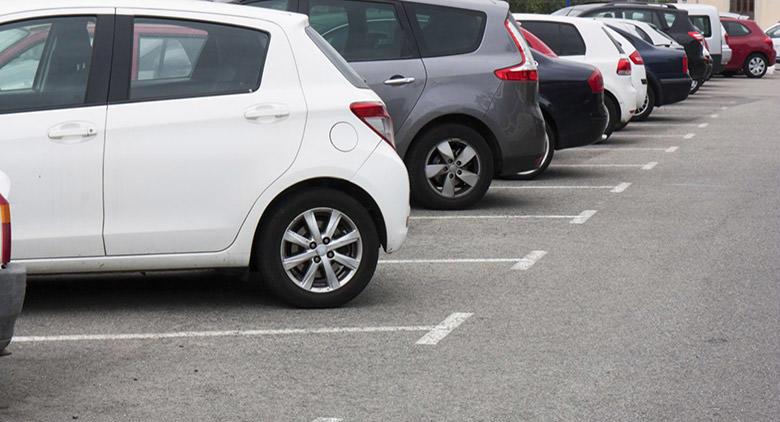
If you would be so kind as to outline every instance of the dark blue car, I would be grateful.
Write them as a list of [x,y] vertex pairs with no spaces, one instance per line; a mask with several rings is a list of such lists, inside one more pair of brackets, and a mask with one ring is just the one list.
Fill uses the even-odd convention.
[[638,110],[633,120],[638,121],[646,120],[650,115],[655,107],[676,103],[687,99],[691,88],[692,81],[688,71],[688,60],[685,51],[666,48],[657,47],[621,28],[607,23],[610,27],[630,42],[639,52],[643,58],[648,80],[648,90],[647,100],[644,106]]

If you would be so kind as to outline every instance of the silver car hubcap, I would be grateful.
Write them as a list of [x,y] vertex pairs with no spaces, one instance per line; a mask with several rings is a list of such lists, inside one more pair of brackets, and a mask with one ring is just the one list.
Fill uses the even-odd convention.
[[316,208],[305,212],[296,217],[286,230],[281,243],[281,255],[282,265],[289,279],[302,289],[316,293],[325,293],[334,291],[342,287],[352,279],[360,265],[362,257],[362,240],[359,230],[350,218],[337,210],[329,208]]
[[765,63],[764,62],[761,58],[756,57],[750,60],[748,67],[751,74],[756,75],[761,75],[764,71],[766,67]]
[[646,95],[646,97],[642,106],[636,111],[636,115],[641,115],[647,108],[649,104],[649,95]]
[[478,183],[481,169],[481,163],[476,150],[461,139],[453,138],[441,142],[427,154],[425,172],[429,185],[442,196],[449,198],[461,197],[469,193]]

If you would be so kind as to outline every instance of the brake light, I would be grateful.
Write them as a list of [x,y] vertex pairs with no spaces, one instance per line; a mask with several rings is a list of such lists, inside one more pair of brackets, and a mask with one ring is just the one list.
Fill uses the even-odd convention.
[[522,45],[520,41],[521,34],[519,33],[517,29],[508,18],[505,21],[505,27],[510,37],[514,43],[520,54],[521,60],[516,66],[520,66],[525,64],[526,60],[525,52]]
[[629,76],[632,74],[631,64],[629,60],[625,58],[621,58],[618,62],[617,67],[617,73],[618,75]]
[[593,94],[600,93],[604,93],[604,85],[603,76],[599,70],[595,69],[593,73],[589,77],[587,81],[591,89]]
[[394,132],[392,120],[383,103],[377,102],[359,102],[352,103],[350,107],[351,111],[379,136],[395,149],[394,136]]
[[683,55],[683,59],[682,63],[683,63],[682,67],[684,75],[689,73],[689,63],[687,55]]
[[688,35],[700,42],[704,41],[704,36],[700,33],[696,31],[691,31],[687,33],[689,34]]
[[0,194],[0,266],[4,267],[10,262],[11,254],[11,231],[10,208],[9,204],[5,198]]
[[770,38],[766,36],[765,36],[764,40],[763,40],[765,44],[769,45],[768,46],[773,48],[774,47],[773,40]]
[[512,81],[531,82],[538,81],[538,71],[534,68],[528,65],[526,58],[526,53],[520,40],[522,36],[515,25],[509,19],[505,19],[505,27],[510,37],[518,50],[520,54],[520,62],[515,65],[497,70],[493,73],[500,79],[506,81]]
[[634,64],[639,65],[643,65],[644,63],[643,59],[641,55],[638,50],[637,50],[632,53],[629,57]]

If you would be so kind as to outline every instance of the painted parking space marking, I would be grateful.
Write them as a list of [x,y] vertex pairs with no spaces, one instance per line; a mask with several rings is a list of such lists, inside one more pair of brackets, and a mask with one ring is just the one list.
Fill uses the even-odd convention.
[[550,167],[580,168],[591,168],[589,167],[598,168],[639,168],[643,170],[651,170],[658,165],[658,162],[651,162],[644,164],[554,164]]
[[588,210],[576,215],[533,215],[529,214],[509,215],[443,215],[413,216],[409,218],[412,220],[489,220],[512,219],[536,219],[569,220],[575,220],[581,217],[584,213],[595,212],[597,211]]
[[623,182],[617,185],[529,185],[507,186],[491,186],[490,190],[543,190],[547,189],[552,190],[608,190],[613,193],[621,193],[625,191],[625,189],[631,185],[631,183]]
[[453,313],[443,321],[432,329],[416,342],[417,345],[436,345],[469,318],[474,314],[472,313]]
[[666,148],[662,147],[657,148],[653,147],[618,147],[588,147],[572,149],[571,148],[570,152],[575,152],[584,151],[588,152],[595,151],[637,151],[660,152],[671,153],[676,152],[679,148],[678,146],[674,146]]
[[570,221],[571,224],[585,224],[590,218],[594,216],[597,212],[596,210],[586,210],[581,213],[581,214]]
[[549,252],[542,250],[536,250],[531,252],[523,258],[516,263],[511,269],[514,270],[527,271],[532,267]]
[[687,139],[686,136],[690,135],[690,133],[682,134],[641,134],[623,133],[615,134],[612,136],[616,139],[645,139],[668,138],[678,138]]
[[311,328],[267,329],[245,330],[203,331],[193,331],[150,333],[118,334],[91,334],[69,335],[25,336],[17,336],[13,338],[14,343],[72,342],[89,341],[118,341],[141,340],[153,340],[195,338],[232,337],[248,337],[294,335],[329,334],[372,333],[429,331],[435,326],[421,325],[419,326],[379,326],[357,327],[333,327]]
[[323,417],[319,417],[315,419],[311,422],[343,422],[343,419],[339,418]]
[[710,115],[710,117],[714,119],[719,117],[719,114],[714,114]]

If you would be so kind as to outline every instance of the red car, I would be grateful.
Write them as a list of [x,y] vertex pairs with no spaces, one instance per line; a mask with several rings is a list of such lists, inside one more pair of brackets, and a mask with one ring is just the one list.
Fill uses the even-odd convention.
[[761,78],[766,74],[768,67],[776,62],[776,52],[771,39],[764,32],[755,21],[744,19],[722,17],[721,21],[728,35],[728,43],[732,50],[732,56],[723,73],[727,75],[733,75],[741,72],[750,78]]

